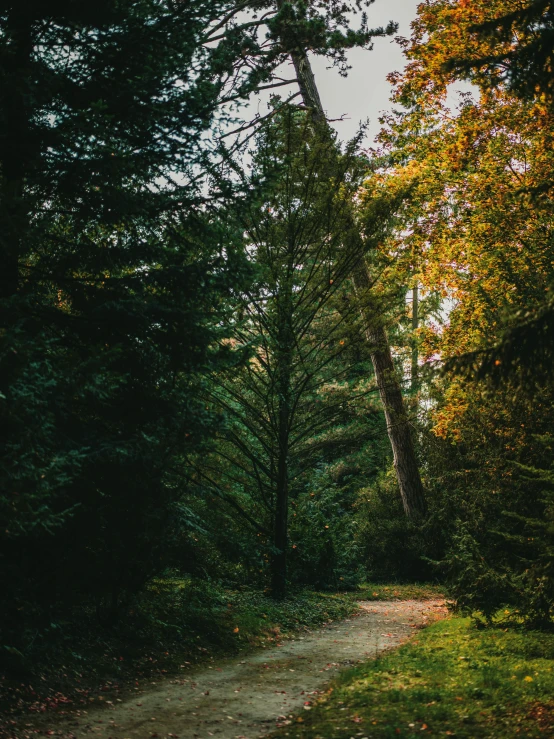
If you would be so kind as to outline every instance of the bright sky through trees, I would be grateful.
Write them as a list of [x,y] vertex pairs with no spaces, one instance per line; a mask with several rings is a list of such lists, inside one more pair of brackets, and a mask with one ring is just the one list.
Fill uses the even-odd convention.
[[[376,38],[372,52],[354,48],[347,53],[352,68],[346,79],[340,76],[336,70],[327,68],[329,64],[322,58],[312,58],[312,64],[324,106],[330,118],[335,119],[345,115],[345,120],[333,123],[342,139],[348,139],[355,135],[360,123],[369,118],[368,140],[372,141],[380,129],[378,118],[381,112],[390,108],[391,85],[386,78],[389,73],[404,68],[405,62],[400,46],[391,38]],[[391,19],[399,24],[398,36],[410,37],[410,25],[415,16],[419,0],[377,0],[368,12],[368,22],[371,27],[386,26]]]
[[[351,68],[346,78],[340,76],[337,70],[331,67],[325,58],[311,55],[310,58],[324,107],[330,119],[341,119],[331,123],[344,141],[356,135],[360,124],[369,120],[367,141],[372,142],[380,130],[379,117],[381,112],[390,109],[391,84],[386,80],[389,73],[403,69],[406,61],[398,44],[391,38],[375,38],[373,51],[354,48],[346,51]],[[416,14],[418,0],[376,0],[368,12],[368,25],[373,28],[381,26],[386,27],[390,19],[399,24],[397,36],[410,37],[410,25]],[[267,111],[267,102],[271,94],[265,91],[252,96],[248,110],[242,113],[246,119],[250,112],[264,115]],[[286,87],[274,91],[284,98],[290,89]],[[292,68],[284,73],[282,77],[293,78],[294,74]],[[352,26],[356,27],[359,23],[355,18]]]

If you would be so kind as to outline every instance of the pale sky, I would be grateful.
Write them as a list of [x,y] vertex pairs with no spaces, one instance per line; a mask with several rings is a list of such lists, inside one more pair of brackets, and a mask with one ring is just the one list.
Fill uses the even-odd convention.
[[[356,49],[349,52],[349,63],[352,67],[347,78],[342,78],[335,69],[326,69],[325,59],[314,57],[311,60],[323,105],[329,118],[339,118],[343,113],[350,119],[333,124],[343,140],[350,138],[356,133],[360,123],[369,118],[368,140],[372,141],[379,129],[378,117],[382,111],[390,110],[392,105],[389,99],[392,89],[386,78],[390,72],[403,69],[406,61],[399,46],[395,43],[393,38],[376,38],[373,51]],[[377,0],[368,10],[368,23],[370,27],[386,26],[390,19],[400,24],[397,35],[410,38],[411,32],[410,25],[416,14],[417,7],[421,0]]]
[[[332,124],[344,141],[355,135],[361,122],[369,121],[367,141],[371,143],[381,127],[377,119],[381,112],[391,109],[390,97],[392,88],[385,78],[390,72],[403,69],[405,61],[400,48],[392,38],[375,38],[373,51],[356,49],[349,52],[349,63],[352,68],[346,78],[341,77],[334,68],[327,69],[328,63],[322,58],[310,56],[316,80],[324,108],[331,119],[345,115],[346,120]],[[399,24],[398,35],[408,38],[411,34],[410,23],[415,18],[417,6],[422,0],[377,0],[368,10],[368,26],[373,27],[386,26],[391,19]],[[267,110],[268,95],[259,95],[250,100],[249,110],[257,110],[263,115]],[[285,87],[277,91],[286,98]]]

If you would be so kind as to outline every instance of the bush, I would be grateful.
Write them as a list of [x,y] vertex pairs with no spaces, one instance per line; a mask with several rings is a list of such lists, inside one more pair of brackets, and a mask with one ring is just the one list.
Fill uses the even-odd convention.
[[427,581],[436,577],[437,570],[431,561],[439,558],[443,545],[442,537],[437,532],[437,518],[432,499],[428,501],[431,515],[424,525],[411,523],[407,518],[402,506],[401,499],[394,471],[392,469],[380,476],[373,485],[360,491],[359,510],[362,517],[360,536],[360,546],[369,578],[375,581]]
[[358,535],[359,521],[355,505],[355,496],[347,487],[343,478],[337,483],[329,469],[324,468],[315,473],[304,491],[293,501],[290,522],[291,553],[290,560],[290,575],[292,582],[322,589],[354,588],[365,578],[365,569],[361,560],[361,549]]

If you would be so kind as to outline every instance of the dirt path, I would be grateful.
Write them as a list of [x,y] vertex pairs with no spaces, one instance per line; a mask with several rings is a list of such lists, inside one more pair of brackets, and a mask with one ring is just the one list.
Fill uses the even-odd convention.
[[48,733],[52,736],[69,738],[96,737],[103,739],[144,739],[174,737],[182,739],[255,739],[290,721],[294,715],[308,709],[338,670],[369,658],[398,645],[409,637],[414,628],[444,615],[446,610],[440,601],[398,601],[394,602],[360,602],[360,612],[350,619],[335,623],[242,658],[229,659],[191,670],[186,675],[155,686],[135,698],[113,703],[106,708],[78,711],[57,721]]

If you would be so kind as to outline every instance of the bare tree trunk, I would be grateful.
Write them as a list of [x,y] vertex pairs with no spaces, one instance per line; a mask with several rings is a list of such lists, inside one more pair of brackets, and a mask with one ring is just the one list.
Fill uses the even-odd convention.
[[278,437],[276,494],[274,513],[273,540],[274,548],[271,564],[272,588],[272,596],[278,599],[286,596],[287,580],[288,519],[290,431],[291,397],[291,372],[294,343],[292,324],[293,316],[292,289],[292,275],[289,274],[278,306],[279,318],[276,358],[276,374],[278,386]]
[[[387,430],[393,453],[394,465],[405,512],[410,519],[422,518],[426,512],[426,503],[409,422],[400,384],[395,369],[386,332],[376,311],[366,307],[363,311],[366,338],[370,347],[371,357],[381,400],[383,404],[387,425]],[[316,121],[325,121],[325,116],[309,60],[305,54],[292,56],[304,105],[311,110]],[[354,270],[353,279],[356,290],[367,292],[371,285],[367,264],[362,260]]]
[[412,290],[412,345],[411,368],[411,389],[414,394],[417,390],[418,382],[418,366],[419,358],[416,332],[419,327],[419,302],[418,285],[416,281]]
[[[400,384],[394,364],[386,332],[376,311],[364,301],[362,310],[365,326],[364,330],[369,349],[380,396],[384,409],[388,434],[392,449],[394,465],[403,505],[406,515],[411,519],[415,520],[424,516],[426,512],[426,503],[409,422]],[[366,293],[370,289],[371,283],[366,265],[362,263],[356,269],[353,276],[355,289],[359,293]]]
[[295,54],[291,55],[304,105],[309,108],[312,114],[313,118],[319,122],[323,122],[326,120],[312,68],[306,54]]
[[281,400],[281,406],[279,410],[279,444],[275,510],[274,533],[274,551],[272,557],[272,594],[275,599],[283,598],[286,593],[288,526],[288,428],[289,419],[288,405]]

